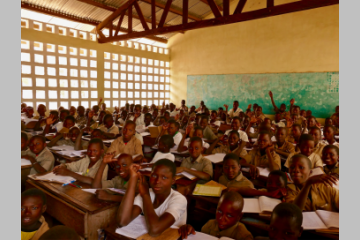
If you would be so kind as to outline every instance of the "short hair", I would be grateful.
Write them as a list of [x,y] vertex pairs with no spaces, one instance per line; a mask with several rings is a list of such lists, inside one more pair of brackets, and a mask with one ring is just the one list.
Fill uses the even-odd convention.
[[238,117],[234,117],[233,116],[232,121],[236,120],[240,120],[239,121],[241,124],[241,119]]
[[57,110],[51,110],[50,113],[50,115],[54,115],[58,116],[58,114],[59,114]]
[[70,111],[66,109],[64,109],[60,111],[60,115],[65,112],[66,113],[69,115],[70,115]]
[[327,124],[329,125],[325,125],[324,128],[325,130],[326,127],[331,128],[335,133],[335,127],[331,125]]
[[270,140],[271,138],[271,133],[268,131],[260,131],[259,133],[259,137],[261,135],[268,135]]
[[229,153],[225,155],[223,160],[224,164],[226,161],[232,159],[230,160],[235,160],[240,166],[240,160],[238,155],[234,153]]
[[99,144],[101,149],[104,149],[104,147],[102,139],[96,138],[94,138],[89,141],[89,145],[87,146],[90,146],[92,144]]
[[68,116],[66,116],[64,120],[64,122],[68,120],[70,120],[75,123],[76,121],[74,117],[70,115]]
[[21,198],[23,198],[29,196],[33,196],[40,197],[42,199],[43,205],[46,205],[47,203],[47,199],[45,194],[42,190],[35,188],[30,188],[32,189],[28,189],[21,193]]
[[128,120],[127,122],[126,120],[124,127],[127,125],[129,125],[129,124],[134,126],[135,129],[136,127],[136,125],[134,121]]
[[239,209],[240,214],[241,213],[243,209],[244,203],[243,197],[237,192],[233,191],[229,191],[231,192],[227,192],[221,196],[219,202],[218,206],[222,201],[226,200],[234,203],[234,205],[237,205]]
[[99,106],[97,105],[93,105],[92,108],[94,108],[96,110],[97,108],[97,112],[99,110]]
[[168,159],[161,159],[159,160],[153,165],[152,170],[156,167],[159,166],[164,166],[168,167],[174,178],[176,174],[176,166],[174,162]]
[[277,127],[277,131],[281,130],[281,131],[285,130],[286,134],[286,136],[288,132],[286,127]]
[[135,107],[135,108],[138,107],[141,109],[141,105],[140,104],[136,104]]
[[301,132],[302,128],[300,124],[293,124],[292,127],[298,127]]
[[339,156],[339,148],[337,146],[333,145],[327,145],[323,148],[322,152],[323,152],[328,149],[334,149],[337,153]]
[[312,165],[310,159],[306,156],[302,154],[295,154],[295,155],[291,157],[290,161],[290,165],[292,164],[293,160],[297,158],[300,159],[305,159],[305,160],[307,163],[309,167],[309,169],[312,169]]
[[333,120],[329,117],[325,119],[325,121],[329,120]]
[[300,228],[302,225],[303,219],[303,215],[301,209],[296,205],[292,203],[280,203],[275,207],[271,216],[271,220],[275,215],[281,218],[294,218],[296,224],[296,228]]
[[312,130],[316,130],[320,132],[321,135],[321,131],[318,127],[314,126],[314,127],[309,128],[309,132]]
[[170,116],[170,112],[169,111],[165,111],[164,115],[165,117],[165,114],[169,114]]
[[219,107],[218,110],[223,110],[223,108],[221,107]]
[[160,141],[166,146],[170,148],[174,146],[174,138],[172,136],[168,135],[164,135],[158,140]]
[[196,141],[201,143],[202,146],[203,142],[201,138],[199,137],[195,137],[197,136],[190,138],[190,139],[189,143],[196,142]]
[[300,144],[304,141],[315,141],[312,135],[310,134],[302,134],[299,139],[299,144]]
[[80,108],[84,109],[85,112],[85,108],[84,107],[80,105],[80,106],[77,107]]
[[174,127],[180,128],[180,124],[176,121],[172,119],[171,119],[167,122],[170,124],[174,124],[176,126]]
[[112,114],[107,114],[103,117],[103,121],[104,123],[106,119],[111,118],[112,120]]
[[44,143],[46,143],[46,138],[42,135],[35,135],[31,137],[30,141],[32,141],[34,139],[39,139]]
[[217,111],[216,110],[212,110],[211,113],[213,113],[217,114]]
[[92,133],[97,132],[101,133],[101,135],[103,135],[103,131],[100,129],[94,129],[93,128]]
[[296,106],[293,106],[294,109],[297,108],[300,110],[300,106],[294,105]]
[[236,134],[240,139],[240,135],[239,132],[235,130],[231,130],[229,133],[229,137],[231,134]]
[[43,234],[41,236],[39,239],[40,240],[46,240],[50,239],[55,240],[64,240],[62,239],[71,240],[80,240],[80,238],[79,236],[74,229],[63,225],[58,225],[56,226],[51,228]]
[[25,132],[21,132],[21,139],[25,139],[27,141],[28,140],[28,136]]
[[239,104],[238,100],[236,100],[234,101],[232,102],[235,103]]
[[287,185],[287,177],[286,173],[282,172],[284,171],[278,170],[273,170],[275,171],[271,171],[269,175],[269,176],[272,175],[278,176],[283,179],[283,180],[285,184],[286,187]]
[[146,113],[144,116],[144,118],[148,117],[152,117],[152,114],[150,113]]
[[201,120],[206,119],[208,122],[209,120],[209,116],[205,115],[201,115]]

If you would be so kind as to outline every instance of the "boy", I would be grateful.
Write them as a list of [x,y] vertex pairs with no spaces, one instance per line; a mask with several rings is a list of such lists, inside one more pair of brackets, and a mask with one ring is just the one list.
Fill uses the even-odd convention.
[[100,126],[99,128],[103,133],[104,136],[108,139],[114,139],[119,134],[119,130],[118,126],[115,125],[114,122],[113,118],[111,114],[106,114],[103,118],[103,126]]
[[82,106],[78,106],[77,110],[77,114],[78,116],[76,118],[76,123],[79,127],[80,129],[85,127],[87,122],[87,120],[85,114],[85,108]]
[[153,125],[152,121],[152,117],[151,113],[146,113],[144,117],[144,123],[145,127],[148,127],[149,125]]
[[229,112],[228,109],[229,106],[225,104],[224,105],[225,108],[227,113],[230,118],[237,117],[239,116],[239,113],[243,111],[240,107],[239,109],[239,103],[237,100],[233,102],[233,107]]
[[185,100],[183,100],[182,99],[180,108],[177,108],[176,111],[183,110],[184,110],[185,114],[187,114],[188,110],[188,108],[185,104]]
[[174,149],[178,149],[177,148],[180,143],[182,139],[182,135],[179,131],[179,127],[180,127],[179,123],[174,120],[170,120],[162,126],[162,130],[159,135],[156,141],[157,143],[159,139],[159,138],[165,134],[165,131],[167,131],[169,135],[173,137],[174,139]]
[[277,113],[275,114],[279,114],[279,120],[286,119],[288,117],[288,113],[286,111],[286,104],[284,103],[281,104],[279,109],[278,107],[277,107],[274,101],[273,97],[273,93],[270,91],[269,90],[269,95],[271,99],[273,107],[274,107],[274,111]]
[[25,132],[21,132],[21,155],[25,154],[25,152],[28,148],[28,136]]
[[176,173],[180,173],[184,171],[191,174],[200,179],[199,183],[203,183],[207,181],[212,180],[211,179],[213,175],[213,167],[211,161],[206,158],[202,156],[203,147],[202,146],[202,139],[198,137],[194,137],[190,139],[189,150],[190,157],[186,158],[182,161],[181,166],[176,168]]
[[339,142],[336,142],[335,138],[334,137],[335,130],[334,126],[330,125],[325,125],[323,130],[324,132],[324,136],[325,140],[322,141],[322,143],[336,146],[339,148]]
[[[201,232],[220,238],[221,237],[225,237],[238,240],[252,240],[253,238],[252,234],[247,230],[245,225],[239,222],[243,215],[242,211],[244,205],[244,201],[241,195],[235,192],[228,192],[221,196],[218,204],[216,212],[216,219],[210,220],[202,227]],[[181,227],[178,231],[182,238],[182,239],[186,239],[188,235],[192,234],[196,234],[194,228],[188,224]]]
[[298,206],[302,211],[311,211],[322,210],[339,212],[339,190],[331,186],[337,184],[337,180],[334,176],[323,174],[314,176],[309,178],[311,171],[311,162],[309,158],[301,154],[291,157],[289,171],[294,184],[288,184],[287,189],[287,195],[285,198],[286,202],[292,202]]
[[237,155],[239,157],[244,158],[247,154],[246,150],[242,147],[243,145],[239,143],[240,139],[239,136],[239,132],[234,130],[230,132],[228,140],[225,144],[217,148],[215,148],[217,144],[220,140],[224,138],[224,134],[220,139],[218,139],[213,143],[211,145],[208,149],[206,153],[208,154],[223,153],[233,153]]
[[[132,156],[128,154],[122,153],[116,160],[114,153],[107,153],[104,157],[100,164],[99,169],[96,174],[92,183],[92,188],[100,188],[104,189],[108,188],[127,189],[129,185],[130,174],[129,170],[132,164]],[[112,201],[121,202],[123,196],[115,195],[111,194],[104,190],[96,190],[96,196],[100,199],[108,201]],[[116,162],[115,172],[119,175],[110,180],[106,180],[106,178],[103,173],[107,173],[108,163],[113,163],[111,162]]]
[[202,116],[200,121],[199,124],[203,131],[204,138],[208,140],[213,141],[217,139],[217,137],[212,130],[208,127],[209,117],[207,116]]
[[[90,140],[89,145],[87,149],[87,156],[77,161],[59,165],[61,166],[56,166],[53,170],[54,174],[64,176],[70,176],[83,183],[92,184],[94,178],[99,168],[102,161],[102,157],[104,152],[103,145],[103,141],[100,139],[95,138],[95,139]],[[103,181],[107,179],[108,168],[106,167],[104,171],[103,177]],[[76,173],[81,171],[82,175]]]
[[291,128],[291,132],[292,134],[287,136],[287,139],[286,140],[291,143],[296,144],[299,142],[299,139],[302,133],[302,128],[300,124],[293,124]]
[[276,240],[280,239],[289,240],[297,240],[301,235],[303,231],[302,225],[303,217],[302,212],[299,207],[294,204],[288,203],[279,203],[274,209],[272,213],[270,222],[269,231],[269,237],[256,237],[255,240]]
[[138,162],[142,160],[143,156],[141,141],[135,137],[135,130],[136,124],[132,121],[127,121],[124,126],[122,130],[122,136],[113,141],[107,152],[111,153],[115,151],[115,155],[118,155],[120,153],[126,153],[132,156],[136,155],[140,155],[133,160],[134,162]]
[[38,115],[34,116],[33,119],[39,119],[39,120],[47,117],[46,113],[46,109],[47,110],[45,105],[41,104],[39,104],[37,108]]
[[129,113],[127,116],[127,120],[131,120],[131,121],[135,122],[136,126],[145,125],[144,120],[144,115],[145,114],[141,113],[141,105],[137,104],[134,109],[134,113]]
[[259,176],[259,171],[257,167],[269,168],[270,171],[279,170],[281,169],[281,165],[280,156],[275,152],[274,147],[271,141],[271,137],[269,132],[265,131],[260,132],[257,142],[259,147],[252,150],[242,159],[241,164],[244,167],[250,167],[250,173],[253,178],[254,179]]
[[46,195],[40,190],[36,188],[32,188],[34,189],[29,189],[25,191],[21,194],[21,240],[37,240],[50,228],[42,215],[46,211],[47,205]]
[[172,103],[170,103],[170,117],[174,117],[180,112],[175,109],[177,107]]
[[304,155],[310,159],[311,163],[311,169],[318,167],[322,169],[323,165],[320,155],[317,154],[313,152],[315,143],[314,139],[311,135],[307,134],[303,134],[300,138],[299,143],[299,149],[300,151],[289,155],[289,156],[284,165],[287,168],[289,168],[289,163],[291,158],[296,154],[300,153]]
[[258,119],[261,119],[261,122],[262,120],[263,122],[266,117],[265,116],[262,112],[262,107],[260,106],[258,106],[256,110],[256,115],[254,116]]
[[71,106],[69,110],[70,116],[73,116],[74,118],[77,117],[77,111],[75,107],[73,106]]
[[278,127],[275,135],[276,141],[274,144],[274,148],[276,153],[277,153],[282,157],[286,159],[287,159],[290,153],[295,153],[295,149],[294,145],[287,141],[286,142],[287,134],[287,128],[283,127]]
[[321,135],[321,131],[318,127],[314,126],[316,127],[309,128],[309,134],[313,136],[315,145],[314,146],[313,153],[315,153],[319,155],[321,158],[323,149],[327,144],[324,143],[320,140],[322,139]]
[[247,137],[247,133],[239,129],[241,129],[241,122],[239,118],[237,117],[235,117],[232,119],[231,126],[232,129],[227,130],[225,133],[225,135],[229,135],[230,131],[234,130],[239,132],[240,139],[244,142],[244,147],[246,143],[249,142],[248,135]]
[[202,113],[202,109],[205,107],[203,107],[204,105],[204,101],[201,101],[200,104],[199,109],[198,107],[195,111],[198,113]]
[[[94,111],[90,111],[88,115],[87,123],[87,127],[90,127],[92,129],[96,129],[104,126],[103,120],[106,113],[105,111],[100,111],[95,120],[96,122],[92,119],[95,117],[95,113]],[[92,124],[91,124],[93,121],[94,123]]]
[[23,153],[22,154],[21,158],[27,159],[27,160],[31,161],[32,167],[30,171],[30,175],[40,173],[44,173],[53,169],[55,160],[54,156],[46,146],[46,141],[45,137],[39,135],[35,135],[30,139],[29,144],[29,149],[28,149]]
[[154,108],[152,112],[152,121],[155,122],[155,121],[158,116],[158,109],[156,108]]
[[322,156],[322,160],[324,164],[327,164],[324,167],[324,172],[329,175],[332,175],[339,179],[339,148],[333,145],[328,145],[323,148]]
[[[193,126],[188,127],[190,128],[186,128],[185,133],[182,133],[183,137],[177,149],[178,152],[182,152],[187,150],[189,145],[190,138],[186,138],[187,135],[190,135],[190,133],[192,130]],[[200,127],[196,127],[194,128],[193,137],[198,137],[202,139],[203,139],[203,129]],[[203,141],[203,153],[207,152],[206,151],[210,146],[207,142]]]
[[[152,168],[151,176],[149,181],[151,189],[150,190],[144,177],[138,172],[139,166],[133,164],[130,168],[130,174],[129,185],[124,196],[116,215],[116,221],[119,226],[126,226],[143,212],[148,232],[150,236],[155,237],[160,235],[167,229],[171,227],[176,228],[186,224],[187,212],[187,201],[185,197],[178,192],[173,190],[171,187],[175,182],[175,175],[176,167],[174,163],[167,159],[163,159],[156,162]],[[135,198],[135,193],[136,185],[139,180],[139,193]]]
[[158,150],[154,157],[150,163],[154,163],[161,159],[167,159],[172,161],[173,162],[175,161],[175,157],[170,151],[174,144],[174,138],[169,135],[163,135],[159,140]]
[[54,130],[55,128],[56,132],[60,132],[64,126],[64,122],[66,117],[70,115],[70,114],[69,110],[63,109],[65,110],[61,110],[59,114],[60,114],[60,115],[59,119],[60,118],[59,122],[54,125],[53,128]]

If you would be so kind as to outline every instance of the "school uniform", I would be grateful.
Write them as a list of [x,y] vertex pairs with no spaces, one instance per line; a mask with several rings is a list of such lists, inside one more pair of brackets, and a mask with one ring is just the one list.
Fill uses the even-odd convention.
[[253,183],[244,176],[241,171],[240,171],[238,176],[234,179],[233,180],[229,180],[227,176],[224,173],[219,179],[219,183],[227,187],[234,187],[238,188],[243,187],[247,187],[254,188],[254,187]]
[[143,136],[140,134],[136,132],[134,136],[140,141],[141,145],[145,144],[144,143],[143,140]]
[[295,148],[293,144],[285,140],[284,144],[280,147],[279,148],[278,144],[274,143],[276,144],[273,144],[275,149],[276,149],[289,153],[295,153]]
[[180,132],[177,132],[173,137],[174,141],[174,145],[178,146],[179,145],[181,141],[183,136],[182,135]]
[[261,119],[263,122],[266,117],[263,113],[262,113],[258,116],[256,117],[260,119]]
[[[140,113],[140,115],[136,120],[135,122],[136,126],[145,125],[144,120],[144,114],[142,113]],[[133,121],[135,118],[135,116],[133,115],[129,117],[129,120]]]
[[211,219],[213,220],[210,220],[202,227],[201,232],[217,237],[217,238],[226,237],[233,239],[240,240],[252,240],[253,238],[252,234],[249,232],[244,224],[240,222],[238,222],[232,226],[226,229],[222,230],[219,229],[218,223],[215,219]]
[[[32,119],[40,119],[40,115],[38,114],[34,116],[33,115]],[[43,118],[43,119],[46,118],[50,117],[49,116],[49,115],[45,113],[44,117]]]
[[[312,184],[309,194],[304,207],[303,211],[310,211],[323,210],[335,212],[339,212],[339,190],[333,187],[329,187],[322,183]],[[294,184],[287,184],[287,194],[284,201],[292,203],[300,192],[301,189]]]
[[170,117],[174,117],[181,112],[179,111],[173,110],[175,111],[170,112]]
[[[321,143],[326,145],[330,145],[328,141],[326,140],[322,140]],[[339,142],[336,142],[336,141],[331,145],[337,146],[339,149]]]
[[119,137],[115,140],[112,143],[107,152],[115,152],[115,155],[118,155],[120,153],[125,153],[131,155],[131,156],[139,154],[143,156],[142,146],[140,140],[138,139],[134,136],[132,136],[129,142],[125,143],[123,140],[123,136],[122,136],[120,137]]
[[149,163],[154,163],[158,161],[159,160],[163,159],[167,159],[173,161],[173,162],[175,161],[175,157],[174,154],[170,153],[172,152],[167,153],[163,153],[159,151],[155,154],[155,155],[151,162]]
[[[234,150],[230,150],[230,146],[228,145],[221,145],[220,147],[216,148],[212,151],[212,154],[221,153],[225,153],[225,154],[229,153],[233,153],[238,150],[239,146],[235,149]],[[240,158],[244,158],[247,154],[247,151],[243,148],[239,155]]]
[[63,123],[64,122],[59,122],[55,124],[52,126],[52,129],[56,129],[56,132],[59,132],[64,128]]
[[118,120],[121,126],[122,124],[122,127],[125,123],[125,120],[121,118],[118,119]]
[[[204,148],[208,149],[210,146],[211,145],[203,140],[202,143],[203,148]],[[184,146],[188,148],[189,147],[190,139],[191,138],[187,138],[186,140],[185,138],[184,145]]]
[[103,123],[99,124],[99,122],[96,122],[91,125],[90,126],[91,129],[98,129],[99,127],[99,129],[104,127],[104,124]]
[[213,131],[211,130],[209,126],[206,126],[204,130],[203,131],[203,135],[205,139],[209,140],[213,140],[217,139],[217,137]]
[[235,112],[233,108],[232,109],[228,111],[228,114],[230,118],[237,117],[239,116],[240,112],[244,112],[243,111],[242,109],[238,107]]
[[212,179],[213,175],[213,167],[211,161],[204,157],[200,154],[198,158],[193,162],[191,162],[191,157],[186,158],[182,161],[181,166],[181,167],[185,167],[190,169],[194,168],[195,170],[204,172],[209,174]]
[[103,189],[108,188],[125,189],[129,188],[128,187],[128,181],[126,181],[122,178],[120,176],[116,176],[110,180],[102,180],[102,187]]
[[[75,142],[73,142],[69,139],[62,139],[58,141],[57,141],[56,145],[58,146],[62,146],[66,145],[67,146],[71,146],[75,147]],[[86,141],[82,140],[81,139],[81,143],[82,149],[87,149],[86,145]]]
[[318,154],[321,158],[322,157],[322,153],[323,149],[326,145],[329,145],[321,141],[314,147],[313,152],[314,153]]
[[[269,161],[266,153],[262,157],[261,154],[260,149],[253,149],[245,156],[244,157],[244,158],[248,164],[251,164],[258,167],[269,167]],[[272,157],[276,165],[278,165],[279,169],[281,169],[281,162],[280,157],[274,150],[272,153],[271,151]]]
[[[170,214],[174,217],[175,221],[173,225],[169,228],[179,228],[184,225],[186,224],[187,214],[187,201],[185,197],[180,193],[171,189],[171,191],[169,195],[165,200],[158,208],[154,209],[154,210],[157,215],[157,216],[161,216],[165,213],[169,213]],[[135,198],[134,201],[134,205],[140,207],[142,211],[143,209],[143,200],[139,193]],[[152,202],[153,202],[155,198],[155,194],[152,189],[149,189],[150,197]]]
[[[321,158],[318,154],[314,153],[313,153],[309,156],[308,157],[311,162],[313,168],[319,167],[323,167],[323,163]],[[284,165],[285,167],[289,168],[290,166],[290,160],[294,155],[299,154],[300,154],[300,152],[290,153]]]
[[[238,130],[240,138],[242,141],[249,142],[248,136],[247,136],[246,132],[242,131],[243,130]],[[226,135],[228,136],[232,130],[233,129],[230,129],[226,131],[225,134]]]
[[119,130],[118,125],[117,127],[114,123],[110,128],[108,128],[104,125],[98,128],[102,131],[106,133],[111,133],[117,135],[119,134]]
[[39,220],[40,223],[41,221],[41,225],[38,230],[31,232],[25,232],[21,231],[21,240],[38,240],[45,232],[49,230],[49,228],[48,224],[43,216],[41,216]]
[[335,166],[331,169],[329,169],[327,165],[324,165],[324,172],[329,175],[332,174],[337,174],[339,177],[339,162],[337,162]]
[[[23,156],[27,155],[32,157],[47,171],[53,170],[55,159],[53,155],[50,150],[46,147],[37,155],[36,155],[29,149],[25,151],[22,155]],[[39,173],[32,167],[30,171],[30,175]]]
[[[87,156],[75,162],[73,162],[64,164],[67,168],[69,170],[73,172],[81,172],[83,176],[94,178],[98,170],[103,159],[102,157],[90,168],[89,169],[89,165],[91,161],[89,157]],[[108,169],[108,165],[107,164],[103,172],[102,181],[104,181],[107,179]]]

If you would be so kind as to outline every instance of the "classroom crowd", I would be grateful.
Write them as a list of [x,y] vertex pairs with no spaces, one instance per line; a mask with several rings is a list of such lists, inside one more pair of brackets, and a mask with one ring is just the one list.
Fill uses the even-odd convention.
[[[121,202],[114,219],[119,227],[126,226],[141,214],[145,216],[149,235],[158,236],[169,228],[177,228],[182,238],[186,239],[191,234],[195,234],[194,226],[187,224],[187,194],[194,189],[178,189],[174,188],[176,174],[184,172],[194,175],[201,185],[213,179],[214,173],[213,164],[205,155],[220,153],[225,153],[222,166],[222,174],[217,181],[226,187],[219,201],[216,212],[216,219],[210,220],[201,228],[201,232],[218,237],[227,237],[238,240],[259,239],[298,239],[302,233],[302,212],[320,210],[339,212],[339,179],[339,105],[335,109],[335,113],[330,113],[322,127],[310,110],[305,110],[295,104],[295,99],[291,99],[289,109],[284,102],[278,107],[273,99],[273,94],[269,91],[269,96],[274,108],[275,119],[271,120],[262,113],[262,107],[255,103],[249,104],[246,110],[239,109],[239,101],[234,101],[231,110],[226,104],[215,110],[209,110],[202,100],[198,109],[194,106],[187,107],[184,99],[178,108],[172,103],[159,107],[128,104],[109,113],[101,98],[99,104],[87,110],[82,105],[76,108],[52,110],[48,116],[46,106],[38,104],[36,116],[32,107],[21,104],[21,157],[30,161],[32,165],[30,174],[39,174],[51,171],[57,175],[70,176],[97,189],[115,188],[126,189],[125,195],[113,195],[104,190],[96,190],[96,197],[103,200]],[[49,228],[43,216],[47,206],[46,195],[39,189],[28,189],[21,194],[21,231],[22,239],[52,239],[63,234],[70,239],[79,239],[75,231],[64,226]],[[283,200],[272,212],[268,236],[254,238],[241,221],[243,215],[244,197],[257,197],[264,196]],[[55,159],[48,147],[65,145],[74,146],[75,150],[87,150],[87,156],[73,163],[62,163],[54,167]],[[156,139],[157,153],[150,157],[146,156],[143,145],[143,137],[137,131],[151,126],[157,127],[160,131]],[[261,168],[266,168],[270,171],[265,188],[256,189],[254,183],[259,177]],[[145,166],[153,168],[149,178],[142,175],[140,169]],[[31,125],[32,129],[43,133],[33,136],[24,130]],[[187,158],[177,158],[172,151],[190,154]],[[113,169],[117,174],[113,179],[108,179],[108,169]],[[315,168],[320,168],[323,174],[310,176]],[[108,148],[102,141],[106,139],[115,139]],[[48,133],[55,133],[54,137],[46,144]],[[89,135],[90,141],[84,141],[83,135]],[[243,169],[248,169],[248,177],[244,176]],[[28,119],[38,119],[34,123]],[[222,131],[224,125],[229,126]],[[176,161],[182,161],[176,166]]]

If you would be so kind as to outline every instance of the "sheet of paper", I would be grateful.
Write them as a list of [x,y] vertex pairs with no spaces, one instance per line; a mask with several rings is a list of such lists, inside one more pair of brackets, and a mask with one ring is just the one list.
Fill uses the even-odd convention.
[[180,176],[181,175],[188,178],[188,179],[192,180],[196,178],[195,176],[189,173],[185,172],[181,172],[181,173],[176,174]]
[[31,122],[37,122],[38,120],[39,119],[25,118],[23,120],[25,124],[26,125]]
[[218,240],[218,238],[201,232],[196,232],[196,234],[195,235],[191,234],[187,237],[187,240]]
[[70,183],[71,181],[75,181],[76,179],[72,177],[68,176],[64,176],[56,175],[52,172],[51,172],[47,174],[42,176],[36,176],[37,181],[38,180],[41,180],[54,181],[62,183]]
[[212,180],[208,182],[203,185],[210,186],[217,186],[222,188],[222,190],[227,189],[227,187],[219,183]]
[[135,239],[147,233],[148,231],[146,226],[145,217],[140,215],[139,216],[126,226],[121,228],[117,228],[115,232],[121,235],[131,238]]
[[140,171],[150,171],[151,173],[152,169],[153,168],[147,167],[149,168],[144,168],[138,170]]
[[259,196],[259,204],[261,212],[272,212],[275,207],[280,203],[281,203],[281,200],[273,198],[270,198],[265,196],[261,196],[260,198]]
[[243,172],[250,172],[250,168],[244,167],[242,167],[241,170]]
[[26,159],[21,159],[21,166],[24,166],[31,165],[31,161]]
[[209,159],[212,163],[216,163],[223,162],[223,160],[226,154],[224,153],[217,153],[215,154],[209,155],[205,157],[205,158]]
[[126,189],[122,189],[112,188],[107,188],[110,190],[117,193],[124,195],[126,193]]
[[261,212],[259,204],[259,200],[255,198],[244,198],[244,202],[243,213],[259,213]]
[[328,228],[339,228],[339,213],[335,212],[326,211],[322,210],[317,210],[316,212],[317,214],[323,222],[327,227]]
[[116,139],[106,139],[108,140],[103,140],[104,143],[111,143]]
[[250,147],[248,147],[243,148],[247,151],[250,151],[254,148],[252,147],[248,148]]
[[316,212],[303,212],[303,222],[302,226],[304,229],[305,230],[312,230],[321,229],[325,229],[327,228],[326,225],[325,225],[317,214]]
[[64,151],[69,150],[74,150],[74,146],[63,145],[61,146],[54,146],[49,149],[56,150]]
[[320,168],[313,168],[315,169],[311,169],[311,173],[310,173],[309,177],[320,175],[325,174],[323,170]]
[[144,137],[144,136],[148,136],[151,135],[150,132],[143,132],[139,134]]
[[222,189],[221,187],[212,186],[208,186],[199,184],[197,184],[193,192],[193,195],[199,195],[208,196],[219,197],[221,195]]
[[84,191],[90,193],[95,194],[96,190],[99,190],[97,189],[81,189]]
[[219,240],[234,240],[234,239],[226,237],[223,237],[219,238]]
[[172,149],[171,148],[170,152],[176,154],[188,154],[189,152],[190,151],[186,150],[182,152],[178,152],[176,148],[176,150]]
[[270,170],[267,168],[256,167],[260,170],[259,171],[260,176],[268,177],[269,173],[270,175]]

